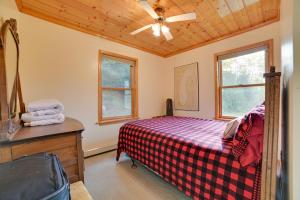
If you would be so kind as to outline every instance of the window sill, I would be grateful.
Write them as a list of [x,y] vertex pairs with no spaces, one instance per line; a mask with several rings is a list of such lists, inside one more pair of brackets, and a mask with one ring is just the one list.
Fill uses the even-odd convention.
[[138,118],[140,117],[123,117],[121,118],[109,119],[105,119],[98,122],[97,124],[100,126],[108,125],[112,124],[116,124],[120,123],[125,122],[136,120],[140,119]]
[[234,119],[236,118],[234,117],[215,117],[215,120],[230,121]]

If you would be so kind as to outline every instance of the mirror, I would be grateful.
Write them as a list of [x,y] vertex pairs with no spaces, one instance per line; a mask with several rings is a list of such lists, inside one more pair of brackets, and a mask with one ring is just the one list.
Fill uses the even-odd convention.
[[5,57],[5,64],[6,78],[7,98],[7,102],[9,102],[9,108],[8,106],[9,112],[9,117],[13,119],[16,115],[16,97],[15,99],[16,91],[16,79],[18,68],[17,64],[18,56],[18,49],[17,42],[16,42],[12,31],[8,30],[6,34],[5,49],[4,55]]
[[25,107],[22,98],[21,88],[19,74],[18,70],[19,60],[19,40],[17,31],[16,20],[14,19],[9,19],[4,22],[1,27],[0,60],[0,108],[1,132],[12,133],[16,132],[20,128],[19,111],[21,115],[25,111]]

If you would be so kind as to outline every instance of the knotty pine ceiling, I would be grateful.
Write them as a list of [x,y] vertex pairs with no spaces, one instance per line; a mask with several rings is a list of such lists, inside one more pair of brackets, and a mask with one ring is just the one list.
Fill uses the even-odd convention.
[[[173,55],[217,41],[258,28],[279,20],[280,13],[280,0],[160,0],[158,4],[165,8],[165,17],[173,16],[191,12],[196,12],[197,20],[191,21],[169,23],[168,25],[174,39],[167,42],[164,37],[155,37],[152,33],[151,28],[134,36],[130,35],[130,32],[154,22],[150,15],[142,9],[137,0],[16,0],[19,11],[61,25],[87,33],[101,37],[164,57]],[[156,4],[156,0],[147,0],[152,5]]]

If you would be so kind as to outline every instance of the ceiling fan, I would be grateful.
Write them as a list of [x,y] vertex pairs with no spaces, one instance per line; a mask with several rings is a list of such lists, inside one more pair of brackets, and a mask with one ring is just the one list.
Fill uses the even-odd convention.
[[196,19],[196,15],[194,12],[170,17],[166,18],[164,16],[165,9],[157,4],[153,7],[146,1],[148,0],[138,0],[139,3],[142,7],[155,21],[155,23],[147,25],[134,31],[129,34],[134,35],[135,35],[149,28],[152,28],[153,34],[159,38],[161,31],[167,41],[168,40],[172,40],[173,38],[169,28],[164,24],[169,23],[190,20],[194,20]]

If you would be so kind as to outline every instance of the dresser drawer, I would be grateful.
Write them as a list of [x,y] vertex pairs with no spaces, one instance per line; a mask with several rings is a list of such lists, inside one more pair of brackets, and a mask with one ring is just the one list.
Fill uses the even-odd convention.
[[7,162],[12,160],[11,155],[11,148],[8,144],[7,146],[1,146],[0,149],[0,163],[2,163]]
[[77,164],[78,160],[78,155],[77,150],[75,146],[71,146],[69,147],[68,147],[61,149],[50,151],[47,153],[52,153],[56,155],[57,155],[64,167],[72,165]]
[[[76,178],[74,177],[78,178],[79,174],[78,173],[78,165],[76,164],[77,165],[72,165],[65,167],[64,165],[64,169],[66,173],[70,180],[71,177],[72,178]],[[72,180],[69,181],[72,182]]]
[[67,135],[59,136],[44,138],[38,140],[34,140],[23,143],[17,144],[13,144],[12,147],[12,159],[16,159],[25,155],[31,155],[36,153],[45,152],[51,153],[52,152],[58,152],[58,150],[67,149],[71,149],[71,153],[73,150],[77,148],[76,145],[76,136],[77,135],[73,134],[71,135]]

